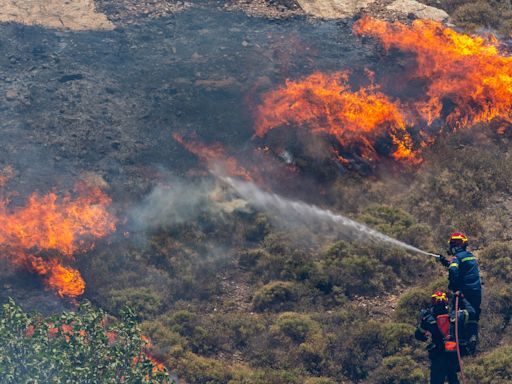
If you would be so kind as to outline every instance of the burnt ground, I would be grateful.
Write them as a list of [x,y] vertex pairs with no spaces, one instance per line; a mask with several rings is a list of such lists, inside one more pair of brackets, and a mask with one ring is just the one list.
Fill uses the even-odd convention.
[[220,141],[234,147],[246,144],[252,134],[251,104],[258,98],[258,93],[282,83],[285,78],[293,78],[319,70],[336,70],[353,67],[361,68],[371,55],[351,33],[349,22],[307,22],[302,18],[274,21],[248,17],[243,14],[193,9],[168,17],[107,32],[65,32],[12,24],[1,25],[2,37],[0,41],[4,54],[0,61],[0,94],[4,95],[1,112],[2,140],[4,149],[0,155],[1,166],[12,165],[17,175],[16,184],[22,183],[35,187],[48,186],[52,175],[76,175],[86,171],[93,172],[104,178],[113,188],[117,187],[130,194],[140,188],[141,183],[129,184],[138,178],[149,179],[154,177],[148,168],[158,165],[177,172],[183,171],[189,164],[184,159],[193,158],[171,139],[172,132],[195,133],[204,141]]
[[308,74],[316,70],[333,71],[348,68],[361,69],[374,58],[376,52],[351,34],[351,21],[313,21],[300,17],[272,20],[248,16],[243,13],[201,8],[190,8],[174,14],[116,28],[112,31],[67,32],[11,23],[0,25],[0,44],[4,53],[0,58],[1,136],[0,168],[13,167],[14,173],[5,189],[18,192],[21,199],[34,190],[44,192],[55,187],[59,189],[70,186],[79,178],[87,175],[106,182],[121,217],[126,207],[141,199],[159,179],[170,173],[180,175],[197,165],[197,160],[170,137],[173,132],[194,133],[204,142],[221,141],[230,149],[251,145],[252,127],[251,106],[257,101],[259,93],[281,84],[286,79]]

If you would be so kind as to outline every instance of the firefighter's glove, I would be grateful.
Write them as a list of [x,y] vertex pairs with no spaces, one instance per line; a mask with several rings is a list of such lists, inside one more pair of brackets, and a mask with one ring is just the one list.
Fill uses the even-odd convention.
[[450,264],[450,262],[445,256],[441,255],[440,254],[438,259],[441,264],[445,267],[448,268]]

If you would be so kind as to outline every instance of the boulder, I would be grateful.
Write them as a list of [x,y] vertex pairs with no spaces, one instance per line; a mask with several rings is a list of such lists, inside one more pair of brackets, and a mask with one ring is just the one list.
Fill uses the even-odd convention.
[[407,15],[411,14],[418,18],[425,19],[430,19],[436,21],[442,22],[448,19],[449,15],[443,10],[434,7],[428,6],[417,1],[413,0],[396,0],[391,4],[386,7],[386,8],[391,11]]
[[96,11],[93,0],[75,0],[71,1],[55,0],[0,0],[0,22],[16,22],[31,25],[40,25],[53,28],[77,30],[100,29],[113,29],[114,25],[109,21],[105,15]]
[[309,15],[325,19],[336,19],[350,17],[354,15],[363,9],[374,3],[377,0],[297,0],[302,9]]

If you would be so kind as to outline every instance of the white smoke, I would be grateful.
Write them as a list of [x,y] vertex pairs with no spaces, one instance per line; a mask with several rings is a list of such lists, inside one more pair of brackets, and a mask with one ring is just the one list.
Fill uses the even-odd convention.
[[195,222],[201,215],[206,214],[217,219],[222,219],[235,211],[246,210],[247,203],[241,199],[225,198],[229,193],[222,189],[220,184],[215,181],[190,182],[177,178],[170,178],[163,184],[157,185],[129,214],[130,220],[136,229],[152,229]]
[[304,202],[292,200],[285,198],[273,193],[265,192],[252,183],[241,181],[230,177],[222,176],[218,176],[225,182],[238,192],[238,194],[254,206],[267,212],[277,223],[285,226],[292,227],[300,223],[309,227],[311,231],[318,233],[330,232],[342,234],[354,240],[361,239],[370,239],[403,248],[416,253],[437,257],[437,255],[427,252],[393,238],[346,217]]

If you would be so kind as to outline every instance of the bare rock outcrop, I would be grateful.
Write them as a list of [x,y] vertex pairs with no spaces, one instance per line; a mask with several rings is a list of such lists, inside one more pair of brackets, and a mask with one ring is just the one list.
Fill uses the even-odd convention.
[[297,0],[301,8],[308,14],[314,17],[325,19],[337,19],[351,17],[362,11],[378,17],[393,18],[393,15],[402,16],[414,15],[416,18],[430,19],[438,21],[443,21],[449,18],[447,13],[440,9],[426,5],[414,0],[392,0],[388,1],[378,0]]
[[450,17],[445,11],[431,6],[426,5],[414,0],[395,0],[394,2],[386,7],[388,10],[404,14],[411,14],[418,18],[425,19],[429,19],[441,22],[446,20]]
[[113,29],[114,25],[109,21],[105,15],[96,11],[93,0],[72,0],[68,1],[60,0],[0,0],[0,22],[16,22],[29,25],[39,25],[47,27],[76,30],[103,29]]
[[348,17],[352,16],[361,10],[366,8],[377,0],[297,0],[302,9],[308,14],[317,17],[325,19],[335,19]]

